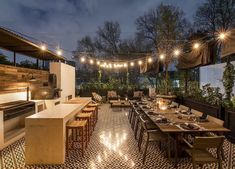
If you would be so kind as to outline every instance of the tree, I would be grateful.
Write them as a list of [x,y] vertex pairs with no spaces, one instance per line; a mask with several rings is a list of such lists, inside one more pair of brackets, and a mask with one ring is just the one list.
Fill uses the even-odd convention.
[[140,32],[144,34],[145,38],[151,41],[154,48],[158,56],[160,56],[160,54],[164,54],[165,57],[163,61],[165,69],[165,80],[169,82],[168,69],[169,65],[173,60],[174,59],[172,50],[178,46],[182,39],[183,39],[187,36],[190,29],[190,25],[186,20],[184,17],[184,13],[179,9],[173,6],[169,5],[165,5],[161,4],[155,8],[150,10],[142,16],[139,17],[136,21],[137,28],[138,32]]
[[78,53],[79,51],[82,52],[95,53],[96,50],[95,45],[91,37],[90,36],[87,36],[83,37],[80,41],[79,39],[77,49]]
[[106,21],[102,27],[98,27],[97,36],[95,39],[95,45],[97,49],[100,53],[107,54],[114,56],[119,53],[119,48],[120,40],[121,30],[120,26],[118,22],[108,21]]
[[235,25],[235,1],[233,0],[208,0],[204,3],[197,9],[195,19],[195,24],[198,29],[204,31],[208,31],[212,33],[214,33],[218,30],[226,30]]

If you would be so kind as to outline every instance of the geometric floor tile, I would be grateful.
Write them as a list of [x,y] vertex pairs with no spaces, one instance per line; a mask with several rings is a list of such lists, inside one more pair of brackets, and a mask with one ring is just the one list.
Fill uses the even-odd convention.
[[[100,107],[99,114],[99,119],[96,128],[92,135],[90,142],[83,159],[79,151],[70,151],[66,158],[65,164],[61,165],[25,165],[24,145],[24,138],[9,146],[0,152],[0,169],[18,169],[22,168],[29,169],[132,169],[130,168],[139,169],[174,169],[174,165],[166,158],[165,152],[159,149],[157,144],[153,143],[150,144],[145,165],[142,165],[142,153],[139,152],[137,142],[134,138],[133,132],[129,124],[127,116],[128,109],[110,108],[109,104],[105,104]],[[223,169],[235,169],[235,145],[225,140],[224,147],[226,159],[223,163]],[[190,158],[184,158],[179,161],[178,166],[179,169],[192,169]],[[204,169],[212,169],[217,167],[213,165],[204,165]]]

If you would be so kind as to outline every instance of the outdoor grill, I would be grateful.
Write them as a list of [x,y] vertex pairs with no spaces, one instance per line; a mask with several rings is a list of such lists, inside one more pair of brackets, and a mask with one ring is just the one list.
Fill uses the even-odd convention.
[[26,114],[30,112],[33,112],[35,109],[35,103],[30,101],[26,101],[21,100],[17,101],[14,101],[0,104],[0,111],[3,111],[3,117],[4,121],[6,121],[16,117],[20,116],[24,114]]

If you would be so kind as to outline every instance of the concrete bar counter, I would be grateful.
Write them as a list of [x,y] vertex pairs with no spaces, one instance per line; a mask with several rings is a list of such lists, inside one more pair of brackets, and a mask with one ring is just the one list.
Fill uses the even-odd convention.
[[92,99],[84,99],[80,98],[82,103],[78,104],[60,104],[49,109],[43,111],[39,113],[33,115],[26,118],[25,148],[26,164],[62,164],[65,162],[66,146],[65,148],[66,139],[66,135],[65,131],[66,127],[66,123],[70,120],[74,118],[74,116],[86,106]]

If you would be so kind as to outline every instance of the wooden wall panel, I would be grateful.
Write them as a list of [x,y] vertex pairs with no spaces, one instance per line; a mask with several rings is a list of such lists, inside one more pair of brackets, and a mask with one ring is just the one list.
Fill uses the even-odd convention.
[[[16,92],[24,90],[26,90],[26,87],[29,85],[34,88],[37,87],[42,87],[44,82],[48,82],[49,71],[48,73],[48,71],[32,69],[17,67],[13,66],[5,65],[0,64],[0,94],[3,93],[7,93]],[[36,78],[36,81],[34,82],[30,82],[28,81],[32,75]]]

